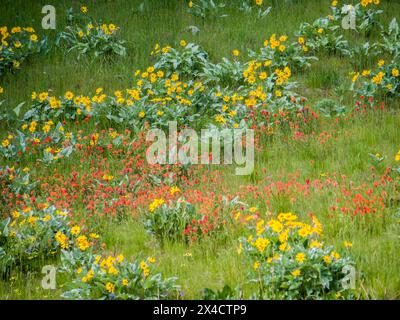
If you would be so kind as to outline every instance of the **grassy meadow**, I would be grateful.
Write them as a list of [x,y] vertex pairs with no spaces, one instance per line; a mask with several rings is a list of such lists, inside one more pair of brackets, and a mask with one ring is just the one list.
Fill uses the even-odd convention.
[[[201,239],[182,241],[171,239],[160,242],[158,238],[149,232],[143,219],[153,199],[173,197],[164,195],[173,185],[204,215],[227,211],[221,204],[225,195],[231,200],[237,197],[263,219],[273,218],[278,214],[292,212],[302,221],[308,221],[312,215],[324,226],[320,241],[343,251],[342,256],[351,257],[356,271],[355,287],[350,295],[351,299],[400,299],[400,183],[400,162],[394,161],[400,148],[400,106],[398,97],[377,97],[370,103],[361,99],[348,90],[352,82],[351,72],[356,71],[357,58],[321,52],[308,68],[292,72],[292,78],[298,85],[294,91],[307,99],[305,105],[312,109],[324,98],[341,103],[347,108],[343,115],[328,117],[317,111],[306,123],[290,118],[295,125],[287,127],[282,119],[270,135],[264,127],[256,131],[256,154],[253,174],[246,176],[235,176],[234,166],[214,165],[185,168],[169,166],[160,168],[149,167],[137,159],[145,156],[140,133],[124,123],[116,124],[108,119],[73,120],[60,116],[66,131],[73,132],[79,147],[68,156],[53,162],[38,161],[37,155],[27,153],[19,158],[0,157],[0,167],[29,168],[30,179],[37,182],[36,188],[13,200],[4,182],[1,187],[3,194],[0,213],[5,218],[13,211],[26,206],[23,202],[35,198],[28,206],[35,207],[41,201],[69,210],[72,225],[79,225],[82,230],[92,230],[101,236],[101,252],[110,255],[122,254],[128,262],[139,256],[154,257],[156,270],[166,277],[176,277],[180,289],[167,297],[182,299],[204,299],[203,289],[209,288],[216,292],[226,285],[239,292],[237,298],[251,299],[259,292],[258,282],[249,281],[249,273],[254,272],[253,261],[238,253],[239,238],[250,236],[247,224],[235,219],[218,218],[213,232]],[[224,57],[232,58],[232,50],[239,50],[238,62],[247,63],[246,51],[259,49],[272,34],[293,36],[302,22],[311,22],[330,13],[330,1],[320,0],[264,1],[264,6],[272,6],[271,12],[265,18],[257,19],[254,12],[247,14],[228,5],[223,12],[229,15],[223,18],[208,16],[203,19],[188,12],[188,2],[180,0],[141,0],[53,1],[57,18],[56,30],[41,30],[41,8],[47,1],[1,1],[1,26],[32,26],[40,36],[47,36],[50,44],[65,26],[65,16],[68,8],[85,5],[94,19],[116,24],[119,28],[119,37],[125,41],[126,55],[104,59],[86,55],[78,59],[76,54],[51,45],[47,53],[29,56],[18,71],[0,75],[0,86],[4,88],[0,112],[5,114],[24,101],[21,110],[28,111],[32,92],[48,92],[52,96],[63,96],[68,90],[77,95],[92,96],[99,86],[108,94],[135,86],[135,69],[144,70],[155,63],[156,57],[149,55],[156,43],[178,47],[181,40],[198,44],[209,54],[209,60],[216,64]],[[54,291],[41,288],[41,266],[48,264],[61,265],[61,256],[43,257],[39,255],[28,264],[19,265],[0,279],[0,299],[59,299],[72,275],[57,272],[57,287]],[[394,17],[400,20],[400,1],[380,1],[380,20],[385,27]],[[350,46],[380,40],[380,33],[374,29],[368,38],[351,30],[342,30]],[[2,118],[0,128],[0,141],[24,123],[16,119]],[[390,57],[384,54],[363,60],[364,69],[373,69],[380,58],[389,61]],[[181,177],[172,183],[154,182],[157,178],[165,182],[170,171]],[[117,143],[109,137],[114,130],[123,138]],[[327,294],[313,298],[341,298],[340,294]],[[91,145],[95,132],[100,134],[99,142]],[[193,35],[188,26],[198,26],[199,32]],[[287,297],[264,294],[263,299]],[[118,290],[105,288],[111,295]],[[229,84],[219,83],[222,88],[228,88]],[[344,242],[352,244],[345,249]]]

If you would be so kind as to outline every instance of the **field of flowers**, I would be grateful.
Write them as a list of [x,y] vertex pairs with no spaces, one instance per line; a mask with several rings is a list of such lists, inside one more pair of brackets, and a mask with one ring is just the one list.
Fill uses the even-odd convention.
[[[385,0],[338,1],[316,0],[121,0],[54,1],[56,29],[43,29],[41,2],[1,1],[0,35],[0,299],[400,299],[400,2]],[[168,121],[176,121],[180,129],[250,129],[254,131],[255,167],[250,175],[235,175],[235,165],[149,163],[146,155],[149,129],[168,131]],[[43,286],[43,266],[55,267],[56,282],[53,288]]]

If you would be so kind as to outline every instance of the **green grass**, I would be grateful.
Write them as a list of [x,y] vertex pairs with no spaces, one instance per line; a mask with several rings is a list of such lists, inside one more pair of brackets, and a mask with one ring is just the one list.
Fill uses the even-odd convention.
[[[58,96],[69,90],[86,94],[101,86],[109,92],[116,89],[128,87],[131,83],[134,70],[152,64],[149,54],[154,44],[176,44],[183,39],[201,44],[210,54],[213,61],[217,61],[235,49],[244,52],[248,49],[256,50],[271,33],[292,34],[302,21],[311,21],[320,16],[328,14],[329,1],[311,0],[292,1],[290,8],[280,2],[265,20],[258,20],[238,12],[230,12],[230,16],[224,19],[208,19],[204,21],[187,14],[178,0],[147,0],[143,12],[135,12],[142,0],[86,1],[93,16],[121,26],[121,37],[127,41],[128,53],[126,57],[118,58],[112,63],[97,61],[76,61],[75,55],[66,55],[54,47],[47,56],[33,56],[17,73],[0,79],[0,85],[4,87],[6,103],[2,107],[9,110],[29,98],[32,91],[52,90]],[[321,144],[316,137],[306,142],[287,142],[277,139],[268,145],[256,164],[255,173],[250,177],[235,177],[230,169],[222,169],[222,187],[233,193],[238,192],[239,186],[253,184],[261,188],[272,181],[287,181],[289,174],[298,174],[298,181],[319,179],[323,173],[345,175],[357,185],[369,180],[372,163],[368,153],[380,153],[388,158],[381,164],[376,166],[376,174],[382,174],[387,166],[393,165],[394,156],[400,147],[400,108],[398,101],[391,101],[391,109],[336,126],[332,129],[319,127],[316,135],[326,130],[334,136],[325,144]],[[331,219],[328,215],[329,207],[337,196],[333,191],[325,193],[314,192],[309,198],[298,196],[293,203],[289,196],[276,194],[268,205],[259,199],[254,199],[252,194],[246,194],[244,200],[269,212],[292,211],[304,216],[310,212],[318,215],[325,226],[325,242],[339,246],[344,240],[355,243],[352,251],[357,262],[358,280],[357,293],[360,298],[385,299],[400,299],[400,244],[398,240],[400,225],[396,206],[388,206],[383,224],[381,219],[369,225],[350,219]],[[201,291],[205,288],[220,289],[226,284],[243,286],[247,294],[251,286],[247,284],[245,262],[236,254],[238,230],[227,239],[208,240],[189,246],[177,243],[169,243],[160,248],[136,218],[120,223],[104,223],[104,237],[110,251],[121,251],[129,258],[139,254],[156,256],[160,270],[168,276],[178,276],[186,298],[201,298]],[[327,98],[338,100],[337,87],[349,83],[349,73],[352,69],[352,61],[336,57],[323,57],[304,73],[296,76],[303,94],[312,102]],[[43,299],[59,298],[60,291],[51,292],[40,289],[40,273],[29,273],[15,272],[16,281],[0,281],[0,298]],[[1,19],[3,25],[32,25],[42,33],[54,38],[55,32],[40,30],[41,8],[46,2],[3,1]],[[387,23],[393,16],[400,17],[400,3],[392,1],[383,1],[384,18]],[[52,1],[57,11],[57,31],[61,30],[64,24],[65,11],[70,5],[68,1]],[[77,167],[71,159],[58,169],[66,174],[72,170],[87,171],[87,163]],[[201,28],[198,36],[184,30],[193,24]],[[36,174],[51,175],[50,168],[38,168]],[[400,196],[392,190],[392,197]]]

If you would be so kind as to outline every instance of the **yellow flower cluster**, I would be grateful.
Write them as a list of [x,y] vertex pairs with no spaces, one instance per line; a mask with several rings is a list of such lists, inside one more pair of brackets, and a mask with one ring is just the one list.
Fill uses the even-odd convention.
[[77,247],[82,251],[84,251],[90,247],[90,243],[85,235],[80,235],[76,240]]
[[100,28],[104,33],[104,34],[108,35],[112,35],[114,33],[118,30],[118,27],[114,24],[102,24],[100,27]]
[[154,212],[157,207],[161,206],[164,202],[165,201],[161,198],[159,199],[154,199],[154,200],[149,206],[149,208],[150,212]]
[[366,7],[372,4],[378,5],[380,4],[380,0],[361,0],[360,3],[363,7]]
[[180,188],[176,186],[172,186],[170,189],[170,194],[173,195],[177,193],[180,193],[181,192]]
[[2,141],[1,145],[5,148],[6,148],[10,145],[10,141],[14,138],[13,137],[12,135],[8,135],[7,138]]
[[277,36],[276,34],[272,34],[269,40],[270,41],[266,40],[264,42],[264,46],[266,47],[269,45],[271,49],[275,50],[277,47],[280,52],[284,52],[286,50],[286,46],[284,45],[285,41],[286,43],[287,37],[286,35],[281,35],[277,40]]
[[[280,244],[279,249],[281,251],[289,251],[291,248],[287,242],[289,238],[289,234],[294,232],[302,238],[305,238],[314,235],[318,236],[322,234],[323,229],[321,224],[315,216],[313,216],[312,221],[313,221],[312,225],[297,221],[298,218],[294,213],[280,213],[276,219],[270,219],[267,223],[262,219],[258,220],[256,226],[256,233],[258,237],[254,242],[252,236],[248,240],[261,254],[272,241],[261,236],[267,228],[270,228],[274,233],[278,235],[278,239]],[[320,247],[323,245],[316,241],[311,242],[310,247]],[[302,255],[297,258],[302,260]]]
[[399,150],[395,157],[395,161],[398,162],[400,161],[400,150]]
[[29,36],[29,40],[33,42],[37,42],[38,41],[38,37],[37,36],[34,32],[35,32],[34,28],[30,27],[24,27],[24,28],[17,26],[10,29],[9,31],[7,26],[2,26],[1,28],[0,26],[1,44],[4,46],[18,49],[22,47],[22,45],[20,41],[16,39],[14,41],[13,36],[13,35],[26,32],[26,33],[30,34]]
[[289,67],[284,67],[284,69],[283,70],[279,69],[277,69],[276,68],[275,73],[278,77],[276,81],[277,86],[278,85],[281,85],[288,82],[288,81],[291,76],[291,71]]
[[381,84],[382,80],[385,75],[385,73],[381,71],[375,75],[372,79],[372,82],[376,84]]
[[69,248],[69,240],[67,236],[65,234],[60,231],[58,231],[55,236],[56,241],[59,243],[62,249],[66,249]]
[[122,263],[125,259],[125,257],[121,254],[116,257],[113,256],[109,256],[103,259],[102,260],[100,255],[96,256],[95,263],[99,265],[102,272],[107,273],[111,275],[118,275],[119,273],[118,269],[117,268],[117,264],[118,264]]
[[145,261],[141,261],[140,263],[140,267],[142,270],[145,277],[147,277],[150,273],[150,271],[146,262]]
[[171,46],[166,46],[161,48],[159,44],[156,44],[153,50],[152,52],[151,50],[151,55],[159,54],[160,53],[164,53],[164,54],[169,52],[171,48]]

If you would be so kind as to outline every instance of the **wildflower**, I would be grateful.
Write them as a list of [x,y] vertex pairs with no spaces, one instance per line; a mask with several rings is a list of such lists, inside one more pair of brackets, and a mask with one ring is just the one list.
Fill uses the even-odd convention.
[[318,241],[314,240],[310,243],[309,247],[312,248],[320,248],[322,247],[322,243]]
[[354,245],[350,242],[346,241],[343,242],[345,243],[343,243],[346,248],[352,247]]
[[283,243],[279,246],[279,250],[283,252],[286,251],[288,251],[290,248],[291,247],[286,244],[288,243]]
[[393,68],[392,71],[392,76],[397,77],[399,76],[399,70],[397,68]]
[[[86,282],[91,280],[92,279],[94,275],[94,271],[91,269],[90,269],[84,278],[86,279]],[[83,282],[83,279],[82,280]]]
[[295,277],[301,276],[300,275],[301,273],[299,269],[296,269],[290,273]]
[[71,91],[67,91],[64,96],[67,100],[73,100],[71,99],[75,96],[74,95]]
[[235,50],[232,51],[232,55],[235,56],[239,56],[240,55],[240,51],[235,49]]
[[334,251],[331,253],[331,256],[336,260],[340,259],[340,254],[338,252]]
[[80,233],[81,229],[79,226],[75,226],[71,228],[71,234],[74,235],[78,235]]
[[69,247],[68,239],[67,236],[60,231],[58,231],[55,236],[56,241],[60,244],[61,248],[66,249]]
[[365,70],[362,72],[362,76],[366,77],[370,75],[371,74],[371,70]]
[[39,98],[40,102],[42,102],[47,99],[48,96],[48,92],[43,92],[39,94]]
[[114,275],[118,275],[119,272],[118,271],[114,266],[110,266],[109,270],[108,268],[108,273]]
[[256,1],[256,5],[261,6],[263,4],[263,0],[256,0],[255,3]]
[[263,252],[270,242],[269,240],[261,237],[259,237],[254,243],[254,245],[258,250],[261,254]]
[[303,253],[299,253],[295,256],[297,257],[295,258],[297,262],[301,263],[300,264],[304,263],[305,259],[306,259],[306,255]]
[[5,148],[7,148],[10,144],[9,140],[7,139],[6,139],[2,141],[2,146]]
[[180,46],[182,47],[186,47],[187,43],[185,40],[181,40],[180,42]]
[[123,279],[122,282],[123,287],[124,286],[128,286],[129,281],[127,280],[129,279]]
[[395,161],[398,162],[400,161],[400,150],[395,157]]
[[81,6],[80,11],[85,14],[86,12],[87,14],[88,10],[87,6]]
[[[261,220],[257,222],[256,227],[256,231],[257,235],[258,235],[262,234],[265,229],[264,222],[264,220]],[[240,215],[240,211],[238,214]]]
[[287,242],[287,241],[289,237],[289,231],[291,230],[287,229],[281,233],[280,234],[278,238],[279,238],[280,243],[284,243]]
[[13,211],[12,214],[11,214],[14,219],[18,219],[20,217],[20,213],[17,211]]
[[249,212],[254,213],[257,211],[257,207],[250,207],[249,210]]
[[141,261],[140,263],[140,267],[142,270],[145,277],[147,277],[150,273],[150,269],[149,271],[148,266],[145,261]]
[[113,293],[115,289],[115,285],[110,282],[107,282],[105,287],[106,289],[109,293]]
[[352,80],[352,82],[356,82],[360,74],[358,73],[360,72],[358,72],[354,74]]
[[170,194],[173,195],[176,193],[182,192],[181,191],[178,187],[174,186],[170,188]]
[[67,212],[62,211],[58,210],[56,210],[56,214],[62,216],[67,216]]
[[282,35],[279,39],[279,41],[284,42],[287,40],[287,36],[286,35]]
[[256,270],[260,267],[260,262],[256,261],[256,263],[255,261],[253,267],[255,271]]
[[330,264],[332,261],[331,257],[329,255],[325,255],[323,258],[323,259],[326,264]]
[[382,81],[385,74],[384,72],[380,72],[372,78],[372,82],[376,84],[380,84]]
[[106,175],[102,175],[104,176],[102,177],[104,181],[108,182],[113,180],[114,178],[114,176],[105,174]]
[[161,198],[159,199],[154,199],[154,200],[149,206],[149,211],[153,213],[157,207],[161,206],[164,202],[165,201]]
[[30,40],[34,42],[37,42],[38,40],[38,39],[37,35],[33,34],[30,36]]
[[77,238],[76,243],[78,247],[81,251],[85,251],[86,249],[90,247],[90,245],[89,241],[88,241],[86,236],[82,235]]
[[272,219],[272,220],[269,221],[268,224],[274,232],[278,233],[282,231],[283,227],[282,223],[281,223],[277,220]]
[[117,28],[117,26],[113,24],[109,24],[109,26],[108,27],[111,32],[114,32]]
[[220,123],[225,124],[226,120],[222,115],[216,115],[215,117],[215,121],[218,123]]
[[243,251],[243,245],[244,244],[240,243],[238,248],[237,249],[237,254],[240,255],[241,255],[241,254]]

